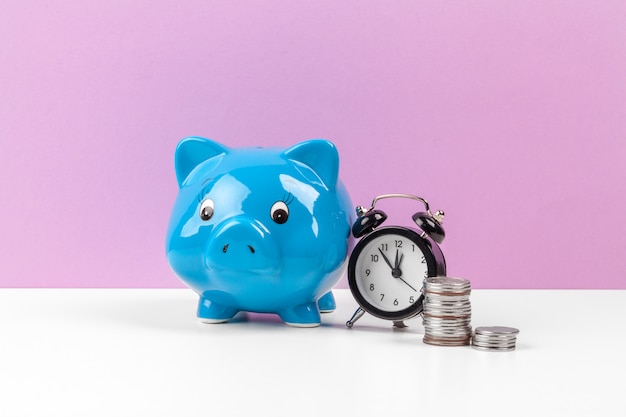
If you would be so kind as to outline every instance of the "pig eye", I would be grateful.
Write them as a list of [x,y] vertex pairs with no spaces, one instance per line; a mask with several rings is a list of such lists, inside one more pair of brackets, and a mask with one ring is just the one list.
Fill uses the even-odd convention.
[[272,205],[270,213],[272,220],[278,224],[284,224],[288,219],[289,214],[289,210],[287,204],[283,201],[277,201]]
[[202,201],[200,209],[200,216],[203,221],[207,221],[213,216],[214,212],[214,205],[213,201],[209,198],[207,198]]

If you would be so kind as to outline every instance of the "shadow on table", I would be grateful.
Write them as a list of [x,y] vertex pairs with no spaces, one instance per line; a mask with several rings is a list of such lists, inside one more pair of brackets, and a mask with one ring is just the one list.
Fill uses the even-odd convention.
[[186,333],[201,330],[225,330],[232,327],[253,326],[258,330],[265,328],[293,328],[284,323],[277,314],[263,313],[241,312],[227,322],[211,324],[200,322],[196,315],[197,303],[197,297],[194,293],[186,294],[159,294],[157,290],[148,296],[136,297],[115,297],[115,304],[107,306],[90,306],[89,312],[84,315],[92,317],[90,319],[110,321],[140,328],[147,328]]
[[[313,329],[299,328],[287,325],[276,314],[266,313],[240,312],[232,319],[225,323],[213,324],[202,323],[196,318],[197,296],[193,293],[185,291],[177,292],[155,290],[138,294],[132,291],[120,292],[98,304],[85,300],[88,305],[81,314],[85,319],[103,322],[112,322],[141,329],[150,329],[164,331],[186,333],[202,331],[217,332],[239,329],[252,326],[256,330],[275,330],[316,331]],[[335,312],[322,314],[322,324],[316,329],[331,329],[351,334],[375,333],[388,334],[423,334],[423,328],[417,320],[407,320],[407,328],[395,328],[390,321],[383,320],[372,317],[364,317],[349,330],[345,325],[345,320],[351,316],[344,306],[339,306]]]

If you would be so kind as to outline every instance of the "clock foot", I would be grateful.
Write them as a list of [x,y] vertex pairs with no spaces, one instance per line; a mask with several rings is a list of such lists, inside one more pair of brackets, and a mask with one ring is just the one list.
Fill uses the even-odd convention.
[[365,312],[366,311],[359,307],[355,312],[349,321],[346,322],[346,326],[349,328],[352,328],[355,322],[364,315]]
[[398,320],[400,321],[393,321],[393,327],[399,329],[406,328],[408,327],[404,322],[403,320]]

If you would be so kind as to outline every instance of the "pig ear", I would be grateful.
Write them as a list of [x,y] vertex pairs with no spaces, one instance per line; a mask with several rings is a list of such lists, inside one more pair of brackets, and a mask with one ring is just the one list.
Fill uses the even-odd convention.
[[198,137],[189,137],[180,141],[175,152],[175,171],[179,187],[181,187],[193,169],[203,162],[214,157],[228,153],[228,148],[218,143],[211,140]]
[[337,150],[334,144],[326,140],[317,139],[303,142],[293,146],[285,151],[284,154],[288,159],[305,165],[314,171],[328,189],[334,190],[337,183],[339,167],[339,158]]

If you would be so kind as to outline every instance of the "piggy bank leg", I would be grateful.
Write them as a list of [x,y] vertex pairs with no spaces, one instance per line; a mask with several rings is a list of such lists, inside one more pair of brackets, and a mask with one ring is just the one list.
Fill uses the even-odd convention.
[[223,305],[212,301],[207,298],[201,296],[199,302],[197,314],[199,320],[205,323],[223,323],[234,317],[238,312],[238,310],[232,307]]
[[281,319],[288,325],[296,327],[315,327],[319,326],[321,322],[320,313],[316,301],[311,301],[313,302],[304,303],[289,309],[283,310],[277,313]]
[[323,313],[328,313],[333,312],[336,308],[336,304],[332,291],[330,291],[325,294],[318,300],[318,304],[320,312]]

